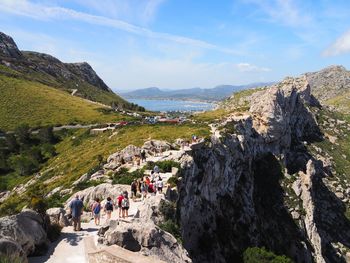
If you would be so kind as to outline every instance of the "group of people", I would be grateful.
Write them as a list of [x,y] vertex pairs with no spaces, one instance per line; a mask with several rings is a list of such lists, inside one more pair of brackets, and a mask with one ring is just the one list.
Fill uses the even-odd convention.
[[97,227],[100,223],[101,212],[103,211],[106,215],[106,221],[110,220],[111,219],[111,215],[115,207],[119,212],[119,218],[127,218],[128,216],[128,211],[130,207],[130,203],[127,190],[125,191],[120,193],[115,202],[114,203],[111,197],[107,197],[107,199],[104,205],[102,205],[100,199],[98,198],[95,199],[90,208],[94,218],[95,224]]
[[[130,207],[130,203],[128,191],[124,191],[119,194],[117,198],[113,201],[111,197],[107,197],[106,201],[102,202],[99,198],[95,198],[89,207],[94,219],[94,220],[96,226],[100,225],[101,214],[103,211],[106,216],[106,221],[111,220],[111,215],[114,209],[118,209],[119,218],[126,218],[129,216],[128,211]],[[147,197],[147,194],[155,195],[155,194],[163,192],[164,183],[159,173],[159,168],[156,164],[151,172],[150,176],[144,176],[142,179],[134,180],[131,185],[131,197],[135,200],[139,191],[142,201]],[[80,220],[84,207],[83,202],[77,194],[75,199],[70,203],[70,207],[73,223],[74,231],[81,231],[81,224]]]

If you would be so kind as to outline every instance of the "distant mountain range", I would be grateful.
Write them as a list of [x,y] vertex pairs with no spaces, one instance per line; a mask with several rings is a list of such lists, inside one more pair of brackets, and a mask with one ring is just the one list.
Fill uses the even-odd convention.
[[208,89],[198,88],[182,89],[174,90],[166,90],[155,87],[153,87],[126,92],[118,92],[122,97],[126,99],[155,99],[192,100],[215,101],[219,101],[224,99],[230,96],[234,92],[246,89],[263,86],[269,86],[273,84],[273,82],[266,83],[254,83],[246,85],[220,85],[213,88]]

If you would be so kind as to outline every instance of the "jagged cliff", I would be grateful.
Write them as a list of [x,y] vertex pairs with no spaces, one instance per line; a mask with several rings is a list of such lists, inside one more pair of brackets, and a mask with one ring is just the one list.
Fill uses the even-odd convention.
[[[341,254],[336,248],[335,242],[346,248],[350,248],[350,222],[344,215],[344,205],[324,183],[326,175],[323,162],[316,159],[308,150],[307,144],[324,139],[313,113],[318,111],[319,103],[311,94],[310,86],[305,76],[298,79],[288,78],[280,83],[252,95],[249,113],[232,115],[217,126],[210,140],[194,148],[191,154],[182,158],[183,175],[179,184],[178,217],[181,224],[184,244],[194,262],[239,262],[243,251],[248,247],[263,246],[277,253],[287,255],[297,262],[345,262],[346,253]],[[289,190],[293,187],[291,192],[285,189],[286,184]]]

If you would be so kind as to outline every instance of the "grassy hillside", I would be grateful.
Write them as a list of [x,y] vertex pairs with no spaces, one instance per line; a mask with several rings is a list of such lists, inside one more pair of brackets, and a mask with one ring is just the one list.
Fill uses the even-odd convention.
[[106,108],[100,105],[89,102],[81,98],[72,96],[68,93],[45,85],[40,83],[18,78],[7,76],[0,74],[0,129],[9,130],[13,129],[21,123],[26,123],[33,127],[47,125],[51,125],[75,123],[99,123],[115,121],[125,118],[118,114],[114,113],[105,114],[101,109]]
[[326,105],[333,106],[339,111],[343,113],[350,114],[350,92],[348,92],[344,94],[339,96],[334,97],[326,101],[325,102]]
[[[192,133],[202,137],[209,136],[209,127],[205,125],[182,124],[184,125],[157,124],[159,125],[127,126],[121,128],[115,133],[109,132],[97,135],[91,135],[87,129],[73,130],[66,131],[66,134],[62,134],[63,140],[56,145],[56,149],[57,155],[47,161],[40,171],[42,175],[38,181],[23,195],[10,198],[0,205],[0,216],[18,211],[26,204],[30,201],[30,197],[33,192],[38,195],[42,194],[44,195],[56,187],[63,186],[63,189],[70,188],[72,183],[82,175],[94,169],[98,164],[98,156],[101,155],[105,161],[109,155],[124,148],[130,144],[140,146],[146,141],[152,139],[159,139],[171,142],[178,138],[191,139]],[[24,183],[35,176],[20,176],[14,172],[11,173],[3,176],[1,180],[6,181],[10,189],[20,183]],[[44,182],[52,177],[54,179],[48,184]]]

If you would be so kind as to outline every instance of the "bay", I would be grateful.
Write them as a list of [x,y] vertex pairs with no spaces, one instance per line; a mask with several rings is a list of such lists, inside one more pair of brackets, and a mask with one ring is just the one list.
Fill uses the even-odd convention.
[[213,103],[204,102],[179,100],[166,100],[134,99],[129,99],[127,100],[131,102],[140,105],[138,106],[143,106],[146,110],[155,111],[160,111],[164,112],[173,111],[198,111],[209,110],[213,109],[216,105]]

